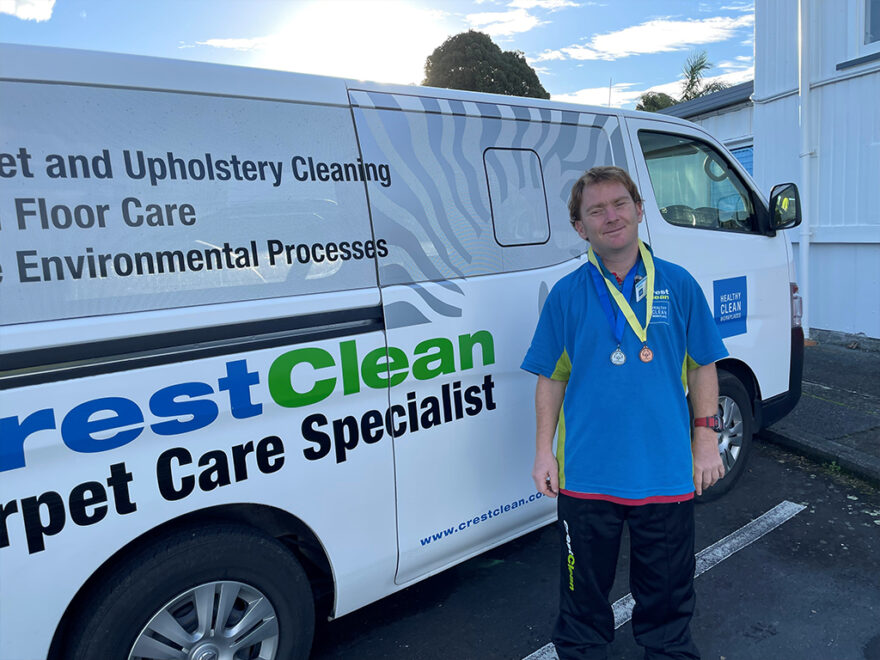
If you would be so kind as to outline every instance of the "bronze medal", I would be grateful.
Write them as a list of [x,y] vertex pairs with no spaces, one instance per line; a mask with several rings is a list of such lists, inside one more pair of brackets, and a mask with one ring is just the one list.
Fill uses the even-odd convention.
[[644,345],[641,350],[639,354],[640,360],[645,363],[650,362],[653,358],[653,353],[651,349],[646,345]]

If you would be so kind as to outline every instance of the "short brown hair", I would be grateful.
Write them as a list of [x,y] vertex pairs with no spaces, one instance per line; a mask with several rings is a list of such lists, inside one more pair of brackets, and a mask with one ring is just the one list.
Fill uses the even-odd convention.
[[571,223],[574,224],[579,219],[579,213],[584,189],[589,186],[604,182],[616,182],[622,184],[630,195],[634,203],[641,203],[642,199],[636,185],[625,169],[614,166],[596,166],[585,172],[573,185],[568,205]]

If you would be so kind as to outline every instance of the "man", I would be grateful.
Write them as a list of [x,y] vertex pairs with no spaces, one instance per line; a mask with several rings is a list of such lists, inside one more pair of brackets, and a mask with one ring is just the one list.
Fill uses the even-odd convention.
[[[560,659],[605,658],[614,634],[614,617],[608,600],[614,577],[623,523],[628,523],[631,541],[630,586],[635,602],[632,618],[635,639],[645,650],[646,660],[700,658],[689,631],[693,609],[694,537],[693,498],[724,476],[716,436],[718,387],[714,362],[727,355],[700,287],[685,269],[655,257],[637,236],[643,209],[638,189],[624,169],[598,166],[585,173],[573,186],[568,208],[575,231],[590,243],[589,262],[558,282],[548,296],[522,369],[538,374],[536,394],[536,456],[532,475],[539,492],[558,499],[558,518],[562,537],[561,600],[553,638]],[[683,382],[684,372],[694,414],[693,437]],[[551,450],[558,424],[557,455]]]

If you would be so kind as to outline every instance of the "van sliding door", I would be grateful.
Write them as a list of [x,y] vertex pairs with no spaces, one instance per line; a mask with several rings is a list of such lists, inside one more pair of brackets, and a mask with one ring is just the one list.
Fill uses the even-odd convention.
[[379,273],[388,342],[389,408],[393,426],[399,549],[398,583],[404,583],[548,522],[555,514],[554,503],[537,496],[530,474],[534,456],[534,376],[519,370],[548,287],[578,264],[585,247],[569,224],[566,203],[571,185],[592,164],[611,163],[623,152],[616,118],[491,103],[358,90],[349,92],[364,163],[389,163],[389,176],[367,190],[376,240],[385,242],[388,253],[379,257]]

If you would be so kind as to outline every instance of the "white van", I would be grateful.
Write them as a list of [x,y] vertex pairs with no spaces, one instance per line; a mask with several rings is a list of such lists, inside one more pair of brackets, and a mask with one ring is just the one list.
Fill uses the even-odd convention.
[[11,660],[45,658],[193,658],[236,650],[236,657],[299,658],[308,656],[315,617],[338,617],[555,519],[555,505],[535,492],[530,475],[534,452],[533,377],[519,369],[549,287],[585,260],[585,246],[568,222],[566,203],[572,183],[590,166],[612,163],[630,170],[646,200],[642,236],[660,257],[685,265],[703,286],[732,357],[719,363],[724,430],[718,438],[730,474],[712,492],[724,492],[739,475],[754,432],[790,411],[800,395],[803,336],[798,323],[790,245],[776,230],[799,222],[796,190],[790,186],[767,202],[729,152],[698,127],[672,117],[451,90],[394,86],[210,64],[6,45],[0,48],[0,569],[0,657]]

